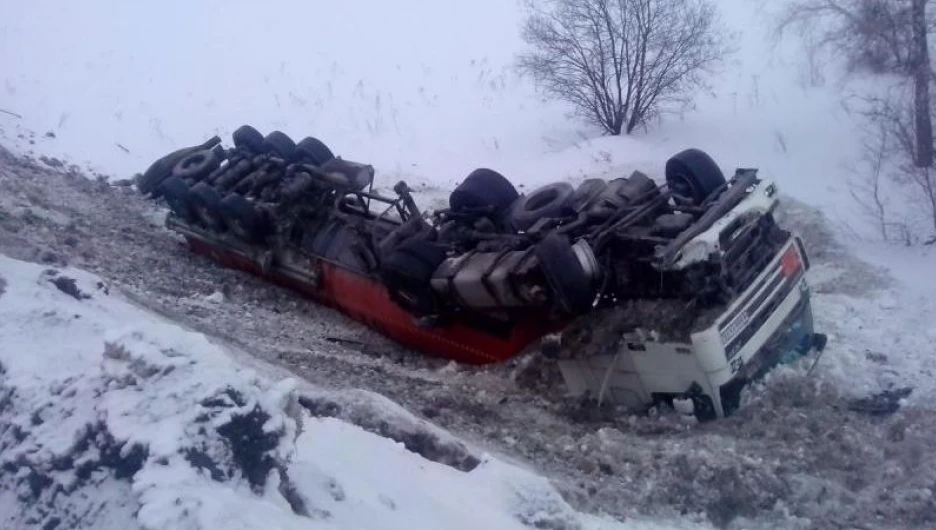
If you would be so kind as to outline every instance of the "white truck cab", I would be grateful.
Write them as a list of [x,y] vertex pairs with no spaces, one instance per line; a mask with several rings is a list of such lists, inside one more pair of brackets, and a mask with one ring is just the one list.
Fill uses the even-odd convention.
[[[742,388],[777,364],[787,362],[825,345],[825,335],[815,334],[806,273],[810,265],[802,240],[792,233],[743,291],[685,336],[677,338],[649,317],[620,336],[615,350],[595,355],[564,356],[556,361],[571,394],[592,396],[599,401],[642,409],[658,402],[690,401],[694,415],[702,421],[728,416],[738,408]],[[718,241],[724,241],[724,228],[735,219],[750,219],[752,223],[764,214],[773,213],[777,204],[775,183],[762,179],[748,196],[712,227],[689,242],[684,248],[692,251],[678,257],[675,267],[721,252]]]

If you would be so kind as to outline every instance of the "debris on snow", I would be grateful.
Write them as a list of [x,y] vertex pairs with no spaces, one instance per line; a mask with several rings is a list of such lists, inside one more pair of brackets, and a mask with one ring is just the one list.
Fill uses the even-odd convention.
[[78,288],[75,279],[64,276],[55,276],[53,279],[47,280],[51,283],[56,286],[59,290],[68,295],[71,296],[77,300],[81,300],[91,298],[91,296],[83,292]]
[[460,471],[468,472],[473,470],[481,463],[481,459],[473,454],[461,443],[428,424],[399,409],[393,412],[396,407],[377,396],[346,392],[346,396],[358,396],[352,401],[348,401],[348,397],[343,398],[344,405],[335,399],[324,395],[313,396],[307,394],[299,397],[299,403],[306,408],[313,417],[330,417],[339,418],[354,424],[365,430],[401,443],[408,450],[419,455],[428,460],[449,466]]
[[215,291],[215,292],[209,295],[205,296],[205,301],[215,304],[220,304],[225,302],[225,296],[223,292],[219,291]]
[[892,414],[898,411],[903,400],[912,393],[912,387],[906,387],[893,390],[889,389],[880,392],[868,397],[859,398],[851,400],[848,405],[848,409],[852,411],[873,415],[887,415]]
[[62,161],[54,157],[40,156],[39,160],[51,167],[56,168],[60,168],[65,165]]

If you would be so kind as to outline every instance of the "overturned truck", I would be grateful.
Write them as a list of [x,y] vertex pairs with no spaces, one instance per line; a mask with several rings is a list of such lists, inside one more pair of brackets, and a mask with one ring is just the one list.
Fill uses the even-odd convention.
[[728,180],[708,154],[687,148],[666,162],[663,185],[639,172],[613,180],[589,179],[576,186],[560,181],[521,195],[504,176],[484,167],[471,172],[449,196],[449,208],[423,214],[404,181],[396,184],[391,197],[373,192],[374,170],[370,165],[336,157],[324,143],[310,136],[297,143],[278,130],[264,136],[249,125],[234,131],[232,147],[223,147],[220,137],[165,155],[137,178],[139,191],[169,204],[168,227],[184,236],[191,249],[229,267],[243,269],[300,291],[418,351],[471,364],[500,363],[536,347],[542,349],[544,361],[557,363],[570,393],[637,408],[663,401],[687,404],[700,420],[730,415],[739,405],[741,389],[776,364],[824,347],[826,337],[814,332],[806,274],[810,264],[801,239],[775,223],[778,188],[751,168],[739,168]]

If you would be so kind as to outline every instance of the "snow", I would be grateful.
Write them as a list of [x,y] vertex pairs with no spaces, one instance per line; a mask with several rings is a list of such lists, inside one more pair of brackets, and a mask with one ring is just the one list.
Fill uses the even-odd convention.
[[914,391],[905,402],[928,409],[936,396],[936,382],[932,377],[936,362],[931,353],[934,329],[930,323],[936,319],[936,300],[933,296],[933,283],[925,279],[932,265],[931,253],[925,248],[903,248],[853,239],[836,230],[835,224],[814,208],[794,205],[779,220],[802,235],[814,265],[809,275],[817,330],[829,334],[829,347],[818,360],[814,371],[824,380],[833,382],[841,393],[850,396],[863,396],[889,389],[912,387]]
[[[239,481],[212,482],[176,454],[192,440],[193,405],[229,383],[266,406],[285,431],[294,419],[281,406],[295,392],[342,408],[335,418],[304,417],[302,434],[282,446],[292,482],[332,518],[315,523],[343,527],[435,527],[461,524],[515,527],[543,515],[593,528],[618,524],[571,512],[538,477],[505,464],[506,459],[547,474],[577,506],[617,513],[662,507],[713,512],[737,499],[783,500],[757,507],[759,516],[791,513],[788,527],[846,527],[828,513],[884,528],[875,508],[928,525],[931,466],[932,405],[936,396],[934,247],[899,248],[852,237],[870,232],[848,195],[847,181],[860,154],[860,124],[841,102],[847,91],[827,64],[824,83],[812,83],[795,42],[772,46],[765,23],[782,2],[718,0],[738,50],[693,108],[627,138],[605,138],[570,117],[564,105],[545,101],[510,68],[520,43],[518,3],[493,0],[454,3],[416,0],[334,3],[276,0],[262,6],[247,1],[156,2],[0,0],[0,107],[23,116],[0,115],[0,143],[126,178],[171,150],[250,123],[266,133],[278,127],[296,139],[317,135],[345,157],[374,164],[383,188],[403,178],[437,201],[474,167],[492,167],[527,189],[548,181],[625,175],[637,168],[659,178],[665,159],[686,146],[702,147],[726,168],[752,165],[777,181],[794,206],[787,221],[804,235],[815,265],[810,274],[817,327],[831,336],[826,353],[777,372],[750,393],[745,417],[696,430],[652,420],[627,419],[613,425],[620,439],[601,437],[602,422],[573,423],[504,381],[514,373],[444,368],[399,351],[348,323],[250,280],[185,259],[158,227],[161,213],[134,199],[24,166],[0,177],[0,206],[25,242],[24,257],[37,260],[53,255],[90,268],[177,320],[245,346],[248,351],[232,365],[231,350],[120,300],[116,290],[105,296],[92,275],[64,268],[93,297],[78,301],[53,288],[35,267],[3,259],[0,288],[0,357],[7,369],[0,388],[17,388],[14,424],[34,435],[54,431],[34,457],[40,468],[70,448],[72,436],[100,413],[121,442],[139,441],[155,454],[175,455],[162,467],[152,455],[131,482],[104,479],[57,500],[68,514],[104,501],[114,528],[304,524],[272,485],[261,498]],[[462,443],[387,399],[362,391],[275,387],[278,377],[251,362],[252,372],[239,367],[252,354],[318,383],[378,389],[420,414],[427,410],[476,444],[465,455],[500,453],[467,474],[401,449],[401,432],[380,432],[379,422],[431,432],[448,449]],[[902,411],[889,419],[861,421],[840,411],[847,399],[912,386]],[[385,356],[325,344],[329,335],[359,338]],[[0,491],[0,514],[20,513],[20,487]],[[739,490],[718,496],[717,473],[727,473]],[[102,357],[107,342],[124,345],[130,359]],[[10,252],[23,242],[0,231],[0,248]],[[32,411],[41,407],[55,420],[32,426]],[[881,502],[896,491],[917,503]],[[71,229],[80,239],[76,248],[62,242]],[[615,469],[615,477],[593,472],[600,464]],[[677,476],[683,468],[700,471],[684,481]],[[898,443],[890,433],[911,424]],[[225,444],[216,437],[212,446],[219,456]],[[137,375],[174,366],[169,374]]]
[[912,288],[912,292],[922,300],[936,298],[936,282],[933,277],[933,270],[936,270],[936,247],[932,246],[914,247],[908,247],[869,241],[850,241],[849,245],[852,251],[871,263],[885,268],[904,285]]
[[[338,151],[366,159],[386,171],[446,176],[466,174],[467,164],[497,150],[530,152],[543,136],[565,133],[563,113],[546,111],[506,68],[502,50],[516,47],[519,39],[515,6],[494,0],[457,5],[415,0],[403,5],[372,0],[350,4],[276,0],[257,10],[255,3],[210,1],[193,4],[178,0],[145,5],[102,0],[81,5],[4,0],[0,60],[6,67],[4,104],[24,116],[21,125],[36,131],[56,130],[55,151],[68,155],[81,163],[88,161],[125,177],[174,146],[189,143],[214,130],[229,132],[243,123],[253,123],[265,133],[277,127],[296,137],[319,135]],[[513,123],[502,119],[508,116],[523,116]]]
[[836,344],[833,355],[823,358],[820,370],[832,376],[853,394],[870,394],[883,389],[911,387],[914,392],[903,402],[930,409],[936,397],[936,358],[933,354],[933,346],[936,336],[936,283],[932,278],[936,257],[931,247],[903,247],[878,243],[845,239],[847,249],[875,266],[883,268],[894,281],[888,282],[882,277],[866,277],[868,293],[863,296],[832,294],[819,298],[819,304],[816,310],[820,324],[831,334],[830,341]]
[[[546,101],[514,68],[514,55],[525,47],[520,39],[521,3],[496,0],[454,3],[411,0],[390,3],[377,0],[337,3],[276,0],[259,9],[248,1],[130,3],[100,0],[62,5],[52,0],[0,0],[0,10],[7,14],[0,26],[0,62],[5,68],[0,106],[24,115],[22,120],[0,115],[8,142],[93,167],[122,179],[145,169],[151,161],[177,147],[197,143],[216,133],[226,139],[237,126],[249,122],[264,133],[280,128],[296,139],[309,135],[320,137],[341,155],[375,165],[379,183],[389,186],[402,177],[414,183],[429,182],[447,189],[478,166],[490,167],[527,186],[603,173],[628,174],[637,167],[658,175],[667,156],[694,145],[709,151],[727,168],[755,165],[795,196],[835,211],[833,218],[851,218],[843,197],[842,163],[856,158],[855,122],[840,105],[841,86],[811,86],[804,81],[799,47],[789,43],[774,48],[766,25],[775,3],[723,0],[717,3],[736,51],[712,80],[711,93],[699,96],[694,108],[628,138],[603,138],[570,116],[566,105]],[[36,131],[35,146],[16,136],[23,131]],[[41,136],[53,130],[55,138]]]
[[[291,378],[273,379],[234,361],[227,351],[201,335],[132,305],[98,277],[74,268],[50,269],[0,256],[0,275],[4,280],[0,303],[0,419],[0,512],[4,529],[59,524],[69,528],[221,529],[307,528],[311,518],[321,528],[524,528],[645,530],[702,527],[698,525],[638,521],[620,522],[574,512],[546,479],[482,453],[467,472],[423,457],[399,442],[338,418],[316,417],[298,404],[303,399],[322,399],[323,392]],[[331,396],[347,405],[358,402],[373,423],[393,423],[402,431],[420,429],[443,444],[460,444],[448,434],[417,419],[384,398],[359,391]],[[267,415],[253,431],[237,421],[258,410]],[[245,456],[271,462],[258,476],[243,460]],[[53,279],[72,278],[78,290],[66,294]],[[238,452],[239,436],[254,436],[246,452]]]

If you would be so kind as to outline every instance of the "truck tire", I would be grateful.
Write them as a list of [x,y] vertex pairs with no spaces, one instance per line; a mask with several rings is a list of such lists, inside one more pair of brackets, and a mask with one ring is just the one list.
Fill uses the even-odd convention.
[[511,215],[512,226],[519,231],[525,231],[542,218],[556,218],[563,217],[569,214],[572,208],[572,198],[574,191],[572,185],[566,182],[553,183],[539,188],[524,198],[513,211]]
[[136,184],[139,191],[142,195],[148,195],[152,193],[154,196],[158,195],[158,186],[170,175],[171,171],[147,171],[146,173],[138,174],[136,178]]
[[296,155],[296,143],[287,135],[280,131],[273,131],[264,138],[264,150],[268,153],[275,155],[287,161],[292,161]]
[[259,197],[264,190],[268,188],[275,188],[278,192],[285,183],[285,171],[280,168],[271,168],[258,175],[253,187],[244,196],[252,196]]
[[235,186],[244,178],[256,170],[257,166],[250,158],[244,158],[233,164],[229,164],[226,170],[211,182],[211,185],[220,191],[226,191]]
[[726,184],[726,180],[720,168],[709,155],[699,149],[691,148],[676,154],[667,161],[665,168],[665,179],[671,191],[690,200],[694,205],[700,205],[713,193]]
[[551,231],[534,249],[534,253],[540,263],[542,271],[553,294],[561,309],[574,315],[581,314],[589,310],[596,295],[591,279],[581,264],[568,238]]
[[335,158],[331,150],[321,141],[313,137],[307,137],[299,142],[296,147],[296,157],[301,161],[306,161],[315,165],[319,166]]
[[219,210],[230,230],[243,240],[251,244],[262,243],[269,232],[269,226],[262,214],[256,209],[252,203],[239,194],[233,193],[222,199],[219,205]]
[[236,148],[241,149],[245,149],[254,153],[262,153],[264,150],[264,139],[263,135],[250,125],[244,125],[235,130],[232,136],[233,142]]
[[436,309],[436,300],[430,284],[431,279],[435,271],[447,257],[445,248],[420,237],[414,237],[405,241],[390,252],[381,263],[380,272],[382,280],[388,291],[392,300],[409,312],[419,316],[431,315]]
[[181,180],[191,179],[197,181],[207,176],[220,166],[220,162],[214,151],[210,150],[202,150],[188,155],[180,160],[174,167],[172,171],[172,176]]
[[172,170],[179,161],[194,152],[204,150],[209,150],[221,143],[221,139],[216,135],[199,145],[182,148],[172,152],[154,161],[144,173],[137,176],[136,181],[137,187],[140,193],[144,195],[150,195],[155,199],[158,195],[157,190],[159,185],[172,174]]
[[226,229],[226,225],[220,211],[220,205],[222,198],[219,192],[214,188],[201,181],[192,187],[189,194],[189,201],[196,213],[200,222],[206,227],[217,232],[222,232]]
[[230,191],[237,194],[246,196],[248,195],[261,177],[262,173],[257,172],[253,172],[236,184]]
[[599,178],[585,179],[576,189],[571,199],[573,209],[578,212],[588,209],[595,201],[604,192],[608,185],[607,181]]
[[449,201],[451,210],[458,212],[475,209],[490,207],[496,215],[504,212],[518,199],[519,195],[514,186],[503,176],[495,171],[485,168],[479,168],[470,173],[460,185],[451,193]]
[[186,222],[195,222],[197,218],[196,213],[189,200],[190,187],[184,181],[176,177],[172,176],[162,182],[158,189],[160,194],[166,201],[171,211],[178,217]]

